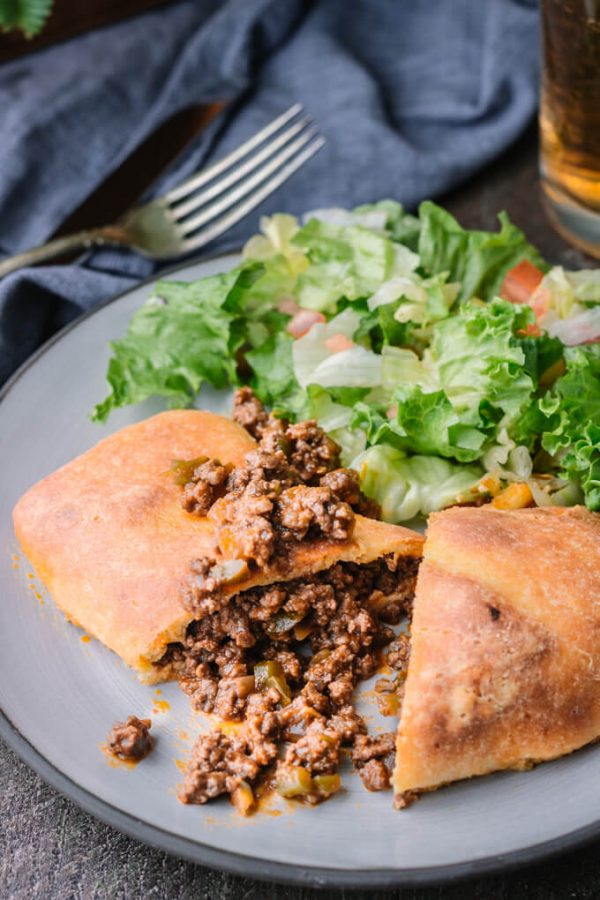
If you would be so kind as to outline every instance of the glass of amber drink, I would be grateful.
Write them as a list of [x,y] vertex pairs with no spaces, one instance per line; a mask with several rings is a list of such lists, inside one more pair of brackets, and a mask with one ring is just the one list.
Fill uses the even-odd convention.
[[540,166],[544,202],[551,220],[558,231],[568,240],[590,254],[600,258],[600,0],[542,0],[542,47],[543,59],[540,116],[541,146]]

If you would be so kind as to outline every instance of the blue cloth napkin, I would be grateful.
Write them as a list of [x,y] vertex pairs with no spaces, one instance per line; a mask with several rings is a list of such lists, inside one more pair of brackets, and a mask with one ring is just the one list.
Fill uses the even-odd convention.
[[[0,256],[46,241],[60,224],[160,123],[187,106],[223,100],[231,101],[226,112],[197,138],[147,195],[157,194],[231,149],[297,100],[308,108],[328,141],[325,148],[251,215],[207,249],[207,253],[240,245],[257,227],[258,215],[281,211],[296,213],[322,206],[349,206],[390,196],[411,207],[456,185],[497,155],[518,136],[535,111],[537,90],[537,9],[535,0],[303,0],[184,0],[6,64],[0,68]],[[89,252],[74,265],[33,268],[10,275],[0,282],[0,383],[49,335],[84,310],[151,275],[158,267],[128,251]]]

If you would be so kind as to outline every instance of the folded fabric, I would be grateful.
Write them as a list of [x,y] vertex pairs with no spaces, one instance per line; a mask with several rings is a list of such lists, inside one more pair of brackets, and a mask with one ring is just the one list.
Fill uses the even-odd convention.
[[[537,88],[537,7],[531,0],[440,0],[435,4],[425,1],[367,0],[351,5],[344,0],[184,0],[6,64],[0,70],[0,109],[4,110],[0,153],[0,256],[45,241],[68,215],[163,121],[188,106],[221,100],[230,101],[227,111],[199,136],[148,194],[156,194],[231,149],[294,102],[302,102],[318,123],[328,143],[317,156],[246,219],[208,248],[206,252],[237,246],[256,229],[257,216],[278,210],[300,213],[305,209],[333,205],[350,206],[391,195],[410,207],[459,183],[505,148],[522,130],[535,111]],[[123,250],[88,253],[74,265],[48,267],[16,273],[0,281],[0,383],[54,330],[78,314],[157,270],[153,264]]]

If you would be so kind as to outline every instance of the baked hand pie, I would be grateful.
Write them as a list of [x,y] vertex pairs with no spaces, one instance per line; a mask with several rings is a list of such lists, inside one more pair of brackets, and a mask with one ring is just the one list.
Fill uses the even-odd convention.
[[582,507],[501,511],[488,508],[453,508],[430,517],[423,560],[418,575],[411,631],[411,650],[397,739],[397,750],[393,783],[397,806],[403,807],[417,794],[458,780],[506,769],[520,769],[567,754],[600,737],[600,517]]
[[[166,412],[120,430],[32,487],[19,501],[14,511],[15,534],[36,572],[66,616],[113,650],[147,683],[173,676],[168,667],[156,665],[169,645],[182,641],[194,616],[181,604],[194,560],[213,555],[217,564],[225,561],[215,549],[215,527],[208,517],[188,514],[181,506],[181,488],[175,482],[171,468],[173,460],[191,460],[206,457],[239,467],[256,444],[247,431],[229,419],[206,412],[189,410]],[[284,572],[268,567],[251,571],[220,591],[221,600],[253,587],[305,577],[328,569],[338,562],[370,563],[383,557],[420,557],[423,539],[418,533],[357,515],[352,534],[345,542],[322,539],[300,543],[290,548]],[[414,565],[410,573],[414,583]]]

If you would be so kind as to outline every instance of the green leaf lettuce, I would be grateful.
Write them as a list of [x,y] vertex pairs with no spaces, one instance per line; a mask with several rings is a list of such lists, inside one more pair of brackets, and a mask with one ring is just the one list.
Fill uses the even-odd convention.
[[422,265],[429,273],[449,272],[449,281],[461,283],[459,302],[475,297],[488,300],[497,294],[507,272],[522,260],[528,260],[540,268],[546,268],[538,252],[526,239],[522,231],[511,223],[506,213],[499,213],[500,232],[491,232],[463,229],[450,213],[430,201],[425,201],[419,206],[420,231],[418,249]]
[[171,407],[185,406],[191,402],[205,380],[220,389],[235,381],[235,355],[243,336],[232,327],[242,308],[241,298],[262,269],[253,266],[189,283],[164,281],[157,283],[152,297],[133,315],[124,338],[111,343],[112,356],[108,365],[107,377],[111,390],[107,398],[95,407],[93,420],[104,422],[113,409],[141,401],[153,395],[166,397]]

